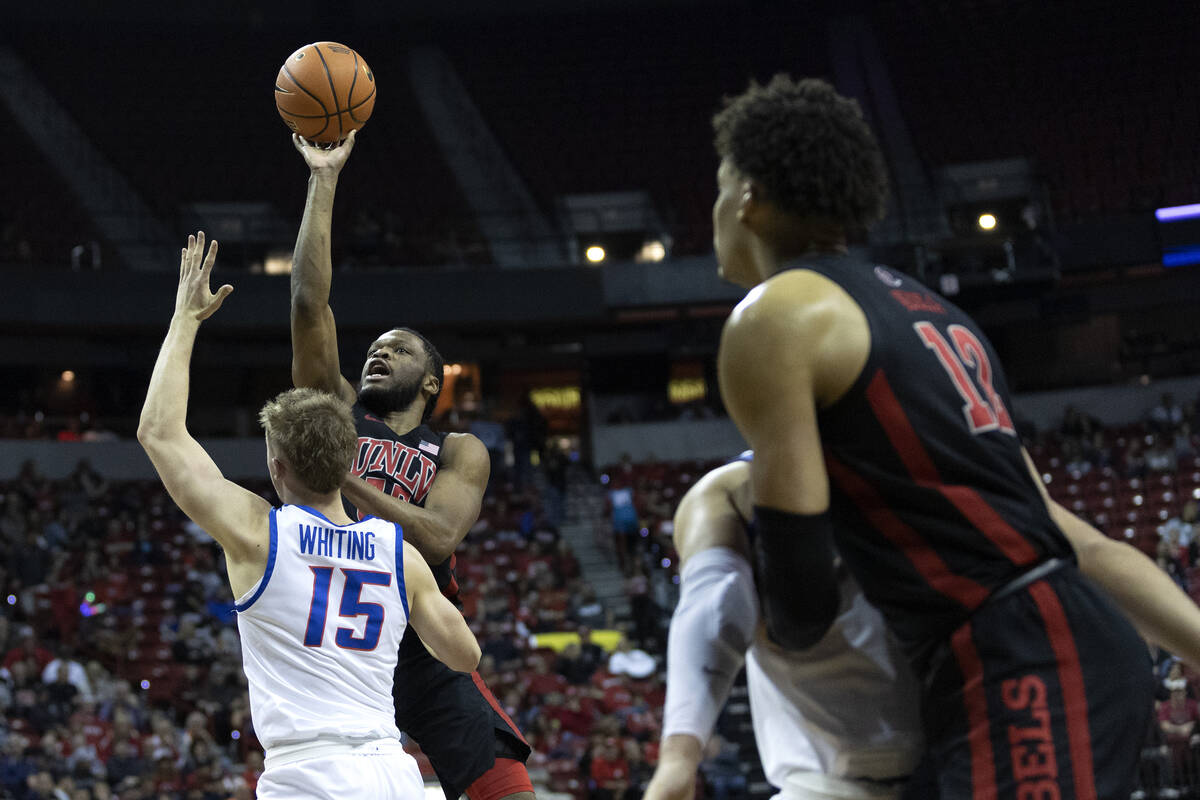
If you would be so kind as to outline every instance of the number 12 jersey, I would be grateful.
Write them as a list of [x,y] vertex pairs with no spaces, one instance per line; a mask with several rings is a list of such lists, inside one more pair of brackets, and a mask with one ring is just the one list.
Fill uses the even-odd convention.
[[870,328],[870,352],[863,371],[846,395],[817,414],[829,480],[837,546],[869,599],[886,618],[911,659],[918,664],[996,590],[1037,562],[1073,554],[1069,544],[1052,519],[1026,466],[1013,422],[1007,383],[993,348],[974,321],[944,298],[907,276],[843,255],[794,264],[836,282],[862,309]]

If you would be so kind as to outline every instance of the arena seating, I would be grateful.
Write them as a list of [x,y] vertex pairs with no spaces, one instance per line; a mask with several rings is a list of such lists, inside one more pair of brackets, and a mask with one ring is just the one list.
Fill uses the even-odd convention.
[[[41,154],[30,137],[23,132],[5,106],[0,102],[0,129],[7,132],[6,149],[20,156],[5,159],[6,177],[0,184],[0,265],[63,268],[71,265],[71,249],[78,244],[103,240],[63,181]],[[101,252],[102,261],[110,261],[111,253],[104,247]],[[90,267],[90,253],[84,262]]]
[[[938,2],[896,2],[875,4],[872,17],[908,125],[927,166],[1010,157],[1033,157],[1048,181],[1058,218],[1069,220],[1190,202],[1200,197],[1200,158],[1193,145],[1200,122],[1186,74],[1192,27],[1173,14],[1133,14],[1133,7],[1114,1],[1088,5],[971,0],[947,14]],[[953,65],[954,80],[946,80],[947,65]]]
[[[180,222],[180,205],[193,202],[271,202],[298,227],[308,173],[273,105],[272,83],[282,61],[312,33],[304,30],[184,30],[172,33],[127,31],[102,38],[58,26],[52,29],[30,28],[14,39],[15,47],[108,159],[124,172],[158,216],[169,224]],[[364,32],[355,44],[379,77],[379,101],[339,185],[334,238],[338,263],[379,264],[490,263],[490,255],[422,117],[404,71],[404,50],[382,32]],[[197,52],[221,52],[221,58],[195,59]],[[87,70],[89,81],[78,80],[81,69]]]

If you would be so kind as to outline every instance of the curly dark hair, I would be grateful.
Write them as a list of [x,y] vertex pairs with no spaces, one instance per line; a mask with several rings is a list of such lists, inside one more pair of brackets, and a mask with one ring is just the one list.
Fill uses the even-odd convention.
[[443,357],[434,345],[423,335],[414,329],[406,327],[398,327],[394,330],[410,333],[420,341],[425,352],[426,358],[426,369],[428,373],[434,375],[438,381],[438,391],[428,398],[422,416],[422,422],[428,422],[432,416],[440,397],[444,381],[444,370],[445,362]]
[[745,93],[725,100],[725,107],[713,117],[716,150],[722,159],[729,159],[739,172],[763,185],[769,200],[783,210],[799,216],[828,219],[848,229],[864,230],[884,215],[887,190],[887,173],[882,153],[857,101],[842,96],[826,81],[808,78],[797,81],[785,74],[776,74],[765,87],[752,81]]

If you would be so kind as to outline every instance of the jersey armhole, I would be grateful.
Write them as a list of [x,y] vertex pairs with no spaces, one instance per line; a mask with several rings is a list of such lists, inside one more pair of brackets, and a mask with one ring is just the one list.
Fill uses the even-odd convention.
[[835,400],[827,406],[816,405],[818,419],[822,414],[834,412],[846,399],[862,394],[874,376],[876,359],[876,342],[879,341],[875,323],[871,315],[855,295],[850,292],[848,288],[828,275],[814,270],[817,274],[833,283],[849,300],[862,315],[867,326],[868,340],[867,357],[858,375],[846,390]]
[[235,602],[235,610],[240,613],[246,611],[256,602],[266,589],[274,569],[276,559],[278,539],[277,528],[277,513],[279,509],[272,507],[269,513],[269,550],[267,563],[263,575],[255,586],[249,590]]
[[403,547],[404,543],[401,525],[397,523],[393,523],[395,531],[395,564],[397,579],[397,584],[405,616],[406,623],[410,615],[409,604],[404,576],[404,566]]

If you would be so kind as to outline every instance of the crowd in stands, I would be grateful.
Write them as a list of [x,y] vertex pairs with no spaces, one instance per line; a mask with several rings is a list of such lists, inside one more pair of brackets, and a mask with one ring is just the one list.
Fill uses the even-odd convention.
[[[217,546],[179,513],[156,481],[113,482],[84,463],[62,480],[47,479],[30,463],[0,490],[0,796],[86,800],[166,797],[202,800],[251,797],[263,760],[251,721],[231,598]],[[456,554],[463,609],[484,650],[479,671],[534,747],[530,768],[544,786],[590,800],[637,800],[656,763],[664,692],[665,627],[676,571],[671,518],[681,495],[716,462],[634,463],[626,457],[597,476],[608,503],[606,517],[591,521],[623,569],[631,613],[627,621],[597,595],[559,529],[564,517],[537,488],[548,481],[525,480],[518,488],[507,473],[489,489],[479,519]],[[1026,440],[1052,495],[1112,536],[1123,537],[1155,558],[1186,589],[1200,591],[1196,500],[1200,498],[1200,440],[1193,433],[1194,409],[1166,395],[1141,422],[1109,429],[1075,408],[1068,409],[1060,427]],[[1200,744],[1195,676],[1165,652],[1155,662],[1163,682],[1157,728],[1146,752],[1142,784],[1164,795],[1195,782]],[[732,743],[717,741],[703,771],[711,796],[742,796],[746,789]],[[597,642],[597,631],[622,631],[611,652]],[[250,488],[272,497],[265,481]]]
[[[17,478],[0,486],[0,711],[0,797],[93,800],[104,798],[250,798],[263,764],[254,733],[230,594],[218,548],[177,510],[156,481],[110,482],[83,462],[68,478],[50,481],[28,463]],[[664,688],[660,661],[626,637],[610,655],[592,640],[591,630],[614,627],[613,611],[599,601],[534,491],[499,483],[487,494],[480,518],[457,554],[463,609],[485,652],[479,670],[534,746],[531,769],[552,787],[583,796],[635,798],[656,760]],[[557,649],[532,645],[537,634],[575,630],[578,640]],[[263,482],[250,488],[272,498],[270,488]],[[425,771],[428,761],[412,746]]]

